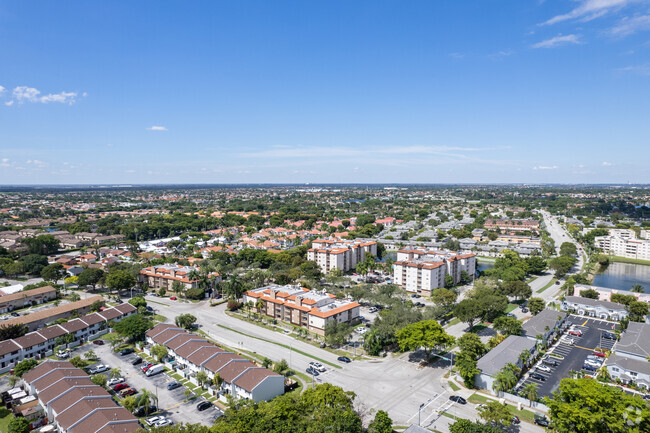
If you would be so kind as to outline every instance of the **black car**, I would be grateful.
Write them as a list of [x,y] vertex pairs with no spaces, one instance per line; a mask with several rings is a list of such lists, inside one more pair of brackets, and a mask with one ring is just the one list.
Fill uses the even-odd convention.
[[19,317],[21,315],[15,312],[13,312],[12,311],[11,316],[15,317]]
[[211,406],[212,408],[212,403],[208,401],[201,401],[197,406],[197,410],[202,411],[210,408]]
[[341,356],[337,358],[338,361],[346,363],[350,363],[351,361],[351,359],[347,357],[343,356]]
[[153,308],[150,306],[146,306],[147,311],[152,312],[153,312]]
[[157,412],[157,408],[155,405],[151,405],[146,411],[144,407],[139,407],[133,414],[137,417],[141,417],[149,415],[154,413]]
[[173,390],[182,386],[179,382],[172,382],[168,384],[167,387],[168,390]]
[[529,311],[528,308],[524,307],[522,307],[521,310],[523,313],[527,313]]
[[123,356],[134,353],[134,349],[130,348],[126,348],[119,352],[120,356]]
[[548,427],[550,424],[547,418],[535,418],[535,424],[536,424],[542,427]]
[[453,401],[460,404],[466,404],[467,402],[464,398],[460,396],[453,395],[449,397],[449,400]]
[[549,366],[556,367],[560,364],[556,361],[551,359],[543,359],[542,362],[543,364]]
[[603,338],[606,339],[612,340],[616,340],[616,335],[611,333],[603,333]]
[[312,367],[308,367],[306,370],[307,373],[313,376],[318,376],[319,374],[319,372],[313,368]]
[[142,363],[143,362],[142,358],[138,357],[135,357],[131,363],[133,365],[137,365]]
[[531,378],[536,379],[540,381],[545,381],[546,378],[542,375],[538,373],[531,373],[530,376]]

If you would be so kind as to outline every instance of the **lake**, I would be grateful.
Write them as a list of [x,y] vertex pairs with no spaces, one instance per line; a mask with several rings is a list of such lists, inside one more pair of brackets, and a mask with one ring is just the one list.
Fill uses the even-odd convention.
[[592,284],[598,286],[622,290],[630,290],[636,284],[642,285],[645,289],[645,293],[650,293],[650,266],[644,265],[621,263],[611,263],[604,272],[596,274]]
[[478,261],[476,263],[476,267],[477,275],[480,270],[481,272],[487,269],[490,269],[494,267],[494,262],[490,262]]

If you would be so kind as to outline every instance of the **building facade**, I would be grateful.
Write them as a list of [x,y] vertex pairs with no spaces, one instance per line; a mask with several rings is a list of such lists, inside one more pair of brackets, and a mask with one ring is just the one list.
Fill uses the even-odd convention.
[[561,310],[575,313],[580,315],[599,318],[605,320],[619,321],[629,316],[625,305],[614,302],[604,301],[576,296],[566,296],[561,305]]
[[272,285],[248,291],[244,295],[244,303],[251,302],[261,314],[307,329],[324,336],[326,324],[331,322],[352,324],[359,323],[360,303],[338,299],[334,295],[321,291],[311,291],[302,287],[289,285],[285,286]]
[[31,290],[22,291],[6,295],[0,297],[0,313],[6,313],[29,306],[45,303],[56,299],[57,294],[56,289],[50,286],[46,286]]
[[633,230],[619,230],[612,234],[615,230],[610,230],[609,236],[599,236],[594,239],[594,243],[597,248],[601,248],[605,253],[617,256],[634,259],[645,260],[650,260],[650,240],[637,239]]
[[308,250],[307,255],[308,260],[316,262],[323,273],[327,274],[333,269],[339,269],[344,272],[354,269],[358,263],[365,260],[367,254],[377,256],[377,243],[373,241],[362,242],[358,241],[320,239],[312,241],[312,248]]
[[[180,282],[186,289],[198,288],[199,282],[198,273],[199,275],[199,268],[190,266],[182,266],[170,264],[164,264],[143,268],[140,272],[141,277],[150,288],[157,290],[163,288],[168,291],[172,291],[172,285],[176,282]],[[215,283],[221,282],[221,275],[214,273],[207,275],[214,278]]]

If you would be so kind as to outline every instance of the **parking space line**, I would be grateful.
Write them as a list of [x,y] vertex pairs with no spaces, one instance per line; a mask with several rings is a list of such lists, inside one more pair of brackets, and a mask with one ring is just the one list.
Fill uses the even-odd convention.
[[585,350],[590,351],[595,351],[595,348],[588,348],[576,345],[572,346],[574,347]]
[[588,319],[586,320],[585,321],[581,326],[586,326],[587,322],[588,324]]
[[183,404],[184,404],[184,402],[180,402],[168,408],[164,409],[164,411],[168,411],[177,407]]

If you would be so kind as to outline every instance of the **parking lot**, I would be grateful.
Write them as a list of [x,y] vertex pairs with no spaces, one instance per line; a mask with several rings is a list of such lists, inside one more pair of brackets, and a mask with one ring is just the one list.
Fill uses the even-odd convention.
[[[598,319],[572,315],[568,319],[572,324],[572,328],[582,335],[570,335],[565,333],[549,351],[562,358],[549,357],[557,362],[557,366],[546,365],[549,371],[543,371],[544,367],[540,367],[541,361],[531,368],[529,373],[536,373],[542,376],[544,380],[539,379],[528,376],[517,388],[517,392],[523,390],[528,383],[534,383],[538,385],[538,397],[549,396],[558,389],[561,379],[569,377],[571,371],[579,371],[583,370],[585,374],[593,375],[597,372],[583,369],[587,357],[593,354],[596,348],[604,350],[611,350],[616,340],[603,338],[603,335],[609,332],[614,332],[618,325],[614,323]],[[573,344],[567,343],[566,338],[573,339]]]
[[[200,412],[196,407],[203,399],[199,398],[186,402],[185,392],[187,388],[182,386],[173,390],[168,390],[166,385],[176,381],[164,372],[147,378],[140,368],[147,363],[136,365],[130,364],[137,354],[122,356],[117,353],[113,353],[109,345],[101,345],[88,344],[76,351],[73,355],[82,354],[92,348],[99,359],[92,367],[98,364],[105,364],[111,368],[118,368],[128,385],[138,391],[145,389],[155,394],[158,400],[159,415],[163,415],[172,420],[175,424],[182,423],[195,423],[199,422],[206,425],[210,425],[216,417],[221,416],[222,412],[215,406]],[[110,371],[102,373],[110,379]]]

